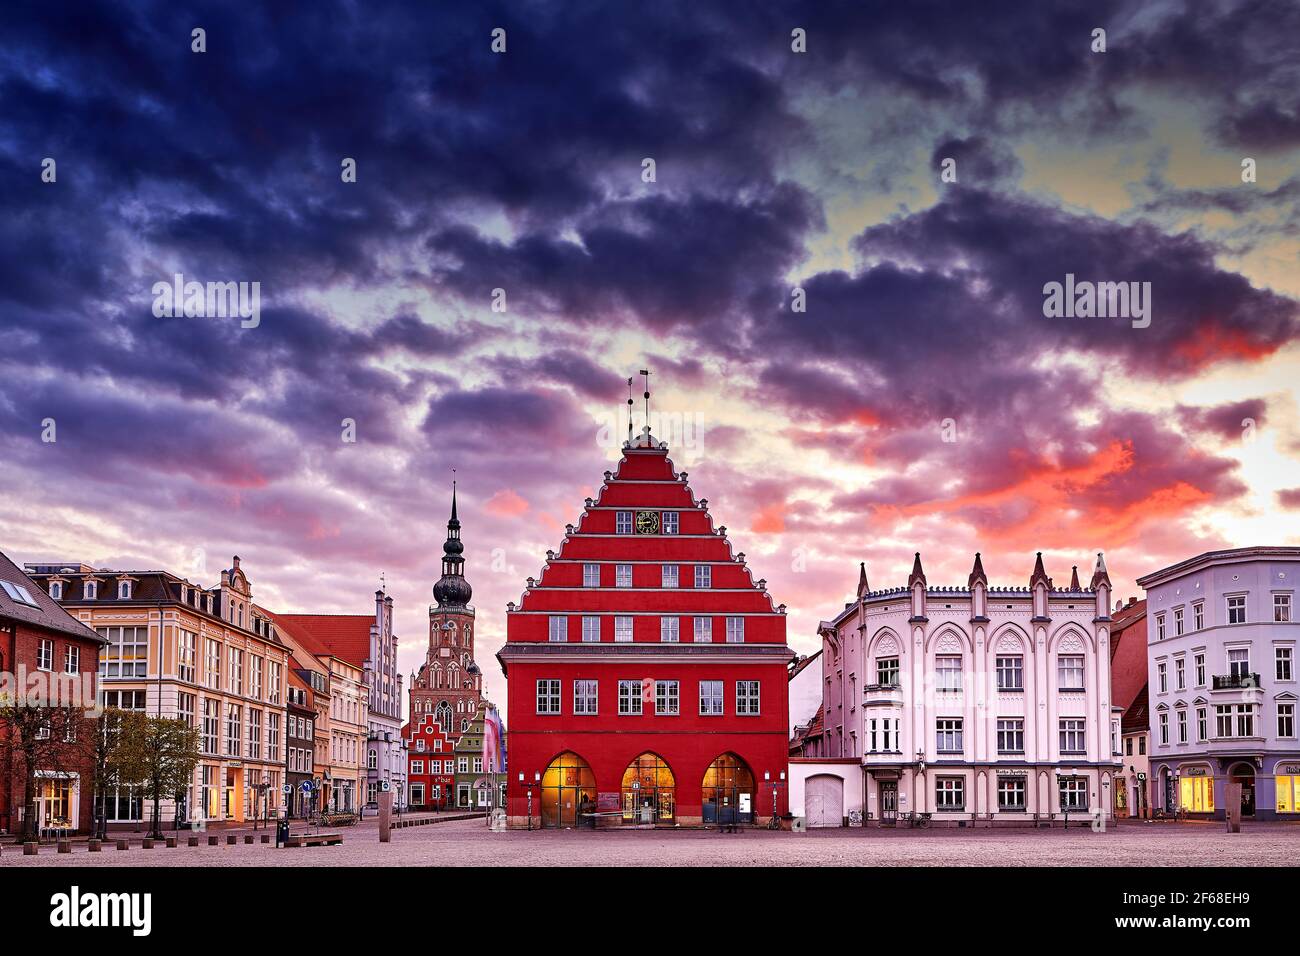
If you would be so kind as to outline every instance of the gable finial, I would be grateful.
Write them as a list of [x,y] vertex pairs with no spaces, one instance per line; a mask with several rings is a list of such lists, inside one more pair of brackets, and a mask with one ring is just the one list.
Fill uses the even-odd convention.
[[650,425],[649,410],[649,402],[650,396],[649,383],[650,371],[646,369],[640,369],[639,374],[645,378],[643,395],[645,402],[645,423],[648,429]]
[[633,436],[632,411],[634,401],[632,395],[633,378],[629,376],[627,380],[628,390],[628,396],[627,400],[628,410],[628,436],[627,441],[630,446]]

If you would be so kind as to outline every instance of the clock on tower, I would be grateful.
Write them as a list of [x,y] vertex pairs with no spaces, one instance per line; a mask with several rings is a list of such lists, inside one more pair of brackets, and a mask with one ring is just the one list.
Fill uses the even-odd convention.
[[659,516],[658,512],[650,511],[637,511],[635,518],[635,528],[637,533],[642,534],[654,534],[658,533],[659,527]]

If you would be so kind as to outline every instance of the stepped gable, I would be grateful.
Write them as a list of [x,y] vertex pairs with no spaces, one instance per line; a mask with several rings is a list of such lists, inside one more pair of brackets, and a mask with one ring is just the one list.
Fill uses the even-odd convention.
[[[730,612],[784,613],[784,605],[775,606],[762,578],[756,581],[742,554],[734,552],[723,525],[715,525],[707,499],[697,499],[687,480],[687,472],[676,472],[665,446],[644,429],[637,442],[624,445],[624,455],[613,472],[606,471],[604,481],[595,498],[586,498],[586,506],[575,524],[568,526],[558,552],[547,551],[547,561],[536,579],[531,578],[516,610],[521,611],[614,612],[609,592],[570,590],[582,588],[582,563],[610,564],[628,562],[679,564],[685,570],[700,561],[714,564],[712,588],[727,588],[726,607]],[[677,511],[681,530],[676,534],[644,533],[616,533],[616,513],[621,510],[634,513]],[[717,593],[693,592],[692,582],[683,578],[680,587],[673,591],[675,611],[725,613],[718,609]],[[725,562],[735,569],[716,566]],[[640,588],[634,571],[634,588]]]

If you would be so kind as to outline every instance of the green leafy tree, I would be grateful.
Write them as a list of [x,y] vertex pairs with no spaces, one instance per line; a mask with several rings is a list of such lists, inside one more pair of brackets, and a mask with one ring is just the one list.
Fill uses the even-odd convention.
[[119,723],[120,751],[118,762],[120,782],[140,787],[142,794],[152,802],[150,837],[161,838],[160,802],[163,798],[186,792],[200,757],[200,740],[198,731],[183,720],[148,716],[142,713],[124,712]]
[[121,723],[124,712],[116,708],[106,708],[95,718],[86,720],[88,732],[78,737],[78,748],[83,756],[82,764],[88,769],[89,781],[96,797],[93,833],[96,838],[107,839],[106,795],[109,791],[122,784],[121,764],[124,752],[121,743]]

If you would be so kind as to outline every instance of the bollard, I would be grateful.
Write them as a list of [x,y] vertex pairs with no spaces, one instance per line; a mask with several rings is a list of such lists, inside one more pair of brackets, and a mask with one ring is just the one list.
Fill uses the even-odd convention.
[[227,835],[226,844],[229,845],[236,845],[237,841],[237,835],[233,834]]
[[196,836],[190,836],[187,841],[187,846],[192,847],[198,847],[200,844],[200,839]]
[[166,837],[165,840],[165,846],[168,848],[176,848],[178,844],[176,837]]
[[260,844],[270,844],[270,835],[265,833],[260,835]]
[[97,839],[90,839],[88,842],[88,852],[94,853],[101,852],[101,841]]
[[72,851],[72,845],[70,841],[60,840],[57,844],[57,854],[70,854]]
[[23,844],[23,856],[34,856],[38,854],[38,850],[39,844],[35,842],[27,842]]
[[148,850],[153,848],[155,841],[147,838],[142,841],[142,849]]
[[127,840],[123,839],[118,839],[115,844],[116,850],[124,851],[129,849],[129,844]]
[[392,812],[393,802],[393,794],[391,790],[378,793],[379,817],[379,842],[388,843],[391,839]]
[[215,835],[208,835],[208,846],[217,846],[219,843],[219,837]]
[[251,834],[245,834],[243,840],[244,844],[250,844],[254,843],[254,836]]

